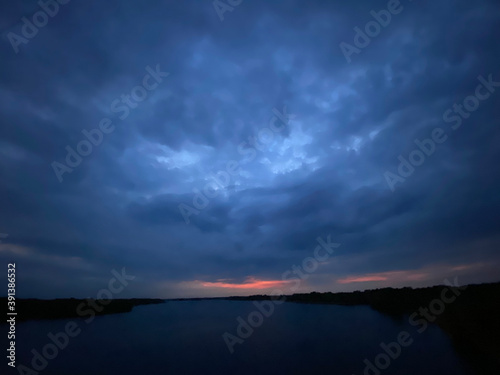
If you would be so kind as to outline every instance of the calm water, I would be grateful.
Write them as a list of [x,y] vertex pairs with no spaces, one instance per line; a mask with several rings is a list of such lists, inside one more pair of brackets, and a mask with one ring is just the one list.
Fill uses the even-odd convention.
[[[234,345],[234,354],[230,353],[222,337],[224,331],[236,335],[237,316],[245,318],[256,309],[251,301],[185,301],[137,307],[130,313],[98,317],[88,324],[81,320],[74,320],[82,330],[78,336],[70,339],[69,345],[56,356],[40,374],[66,375],[135,374],[301,374],[363,374],[365,357],[372,362],[381,351],[380,342],[394,342],[401,331],[406,330],[414,341],[409,347],[402,348],[402,352],[381,374],[432,375],[465,374],[464,365],[455,353],[448,337],[433,325],[419,335],[414,327],[410,326],[407,319],[395,321],[364,306],[350,307],[285,303],[275,307],[275,312],[242,343]],[[17,325],[17,363],[29,365],[32,358],[31,349],[41,350],[49,341],[46,334],[60,332],[69,320],[24,322]]]

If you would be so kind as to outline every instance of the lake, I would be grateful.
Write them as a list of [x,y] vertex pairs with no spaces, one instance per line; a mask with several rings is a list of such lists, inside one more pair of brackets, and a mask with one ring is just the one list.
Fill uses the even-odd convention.
[[[46,335],[63,331],[67,322],[74,321],[82,331],[75,337],[69,338],[68,345],[48,361],[45,369],[40,374],[54,375],[147,374],[288,374],[376,374],[413,375],[474,374],[456,354],[448,337],[436,326],[431,325],[424,333],[418,333],[416,327],[410,325],[407,318],[396,320],[377,312],[366,306],[343,306],[285,303],[273,306],[275,310],[266,317],[259,313],[252,314],[252,324],[261,326],[240,328],[243,338],[238,337],[237,328],[241,321],[247,322],[249,314],[258,310],[252,301],[203,300],[199,301],[168,301],[164,304],[135,307],[132,312],[98,317],[88,323],[81,319],[24,322],[17,325],[17,365],[23,364],[31,368],[32,348],[42,353],[44,346],[52,341]],[[380,347],[382,342],[387,345],[393,358]],[[390,343],[398,341],[399,336],[405,346]],[[225,331],[230,346],[222,338]],[[50,357],[54,353],[47,349]]]

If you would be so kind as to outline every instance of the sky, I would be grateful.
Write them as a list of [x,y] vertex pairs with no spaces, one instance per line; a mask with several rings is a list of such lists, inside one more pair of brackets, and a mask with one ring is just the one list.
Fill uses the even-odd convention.
[[500,134],[498,130],[500,109],[499,1],[297,1],[80,1],[29,1],[1,2],[0,13],[0,259],[6,280],[7,263],[16,263],[17,297],[99,297],[118,272],[127,286],[114,297],[154,297],[167,298],[361,290],[373,288],[444,284],[446,279],[460,284],[499,281],[500,264],[499,191]]

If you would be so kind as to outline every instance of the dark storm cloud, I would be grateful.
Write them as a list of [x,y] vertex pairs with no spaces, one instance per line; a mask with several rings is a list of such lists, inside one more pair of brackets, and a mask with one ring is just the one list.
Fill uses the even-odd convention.
[[[331,262],[322,265],[311,285],[322,290],[336,289],[335,280],[345,276],[433,268],[437,265],[498,264],[499,156],[498,115],[500,88],[478,106],[455,132],[442,118],[445,111],[474,93],[480,75],[500,82],[499,7],[497,1],[465,2],[400,1],[404,11],[392,16],[390,23],[348,64],[339,44],[354,43],[355,27],[363,28],[373,18],[369,11],[387,9],[388,1],[346,3],[321,1],[243,2],[220,19],[211,2],[82,2],[70,1],[16,54],[8,39],[10,31],[21,35],[22,17],[30,18],[40,9],[35,1],[0,6],[2,68],[0,72],[0,232],[10,234],[0,245],[0,259],[20,263],[19,295],[48,297],[92,295],[108,281],[111,270],[125,268],[138,279],[127,291],[128,295],[171,296],[187,293],[193,282],[226,279],[242,282],[249,276],[271,280],[280,279],[283,272],[313,253],[317,237],[329,235],[341,245]],[[399,154],[406,158],[416,148],[414,140],[428,138],[436,126],[445,129],[448,137],[393,193],[383,176],[384,171],[397,172]],[[67,145],[75,150],[84,137],[82,130],[98,129],[102,118],[111,118],[114,128],[71,173],[65,173],[60,184],[51,166],[54,161],[65,163]],[[111,104],[141,84],[149,66],[171,73],[121,120]],[[196,208],[192,199],[227,168],[227,162],[237,162],[237,172],[207,200],[206,208]],[[278,111],[296,115],[278,131],[270,131],[270,121]],[[187,225],[178,207],[181,203],[196,210]],[[479,269],[470,281],[490,280],[491,275]]]

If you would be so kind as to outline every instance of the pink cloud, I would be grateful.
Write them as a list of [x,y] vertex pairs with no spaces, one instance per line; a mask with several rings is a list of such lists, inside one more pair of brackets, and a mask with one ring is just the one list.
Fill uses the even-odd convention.
[[343,284],[362,282],[387,281],[418,281],[426,279],[428,277],[428,273],[424,272],[413,271],[394,271],[371,274],[367,274],[347,277],[337,280],[338,283]]
[[387,277],[379,276],[363,276],[361,277],[348,277],[343,279],[339,279],[337,283],[344,284],[360,282],[381,281],[383,281],[387,280]]
[[226,288],[239,289],[266,289],[273,288],[282,287],[290,281],[276,280],[263,280],[257,279],[253,277],[247,277],[243,283],[233,283],[229,282],[228,283],[229,279],[220,279],[215,282],[208,282],[196,280],[195,282],[204,287]]
[[[337,283],[342,284],[358,283],[360,282],[387,282],[392,285],[411,282],[415,282],[438,280],[441,282],[445,276],[444,275],[456,274],[458,272],[469,271],[479,269],[485,265],[481,263],[475,263],[473,264],[462,264],[456,265],[442,264],[432,265],[416,270],[399,270],[377,273],[354,275],[348,276],[337,280]],[[387,285],[386,283],[382,285]]]

